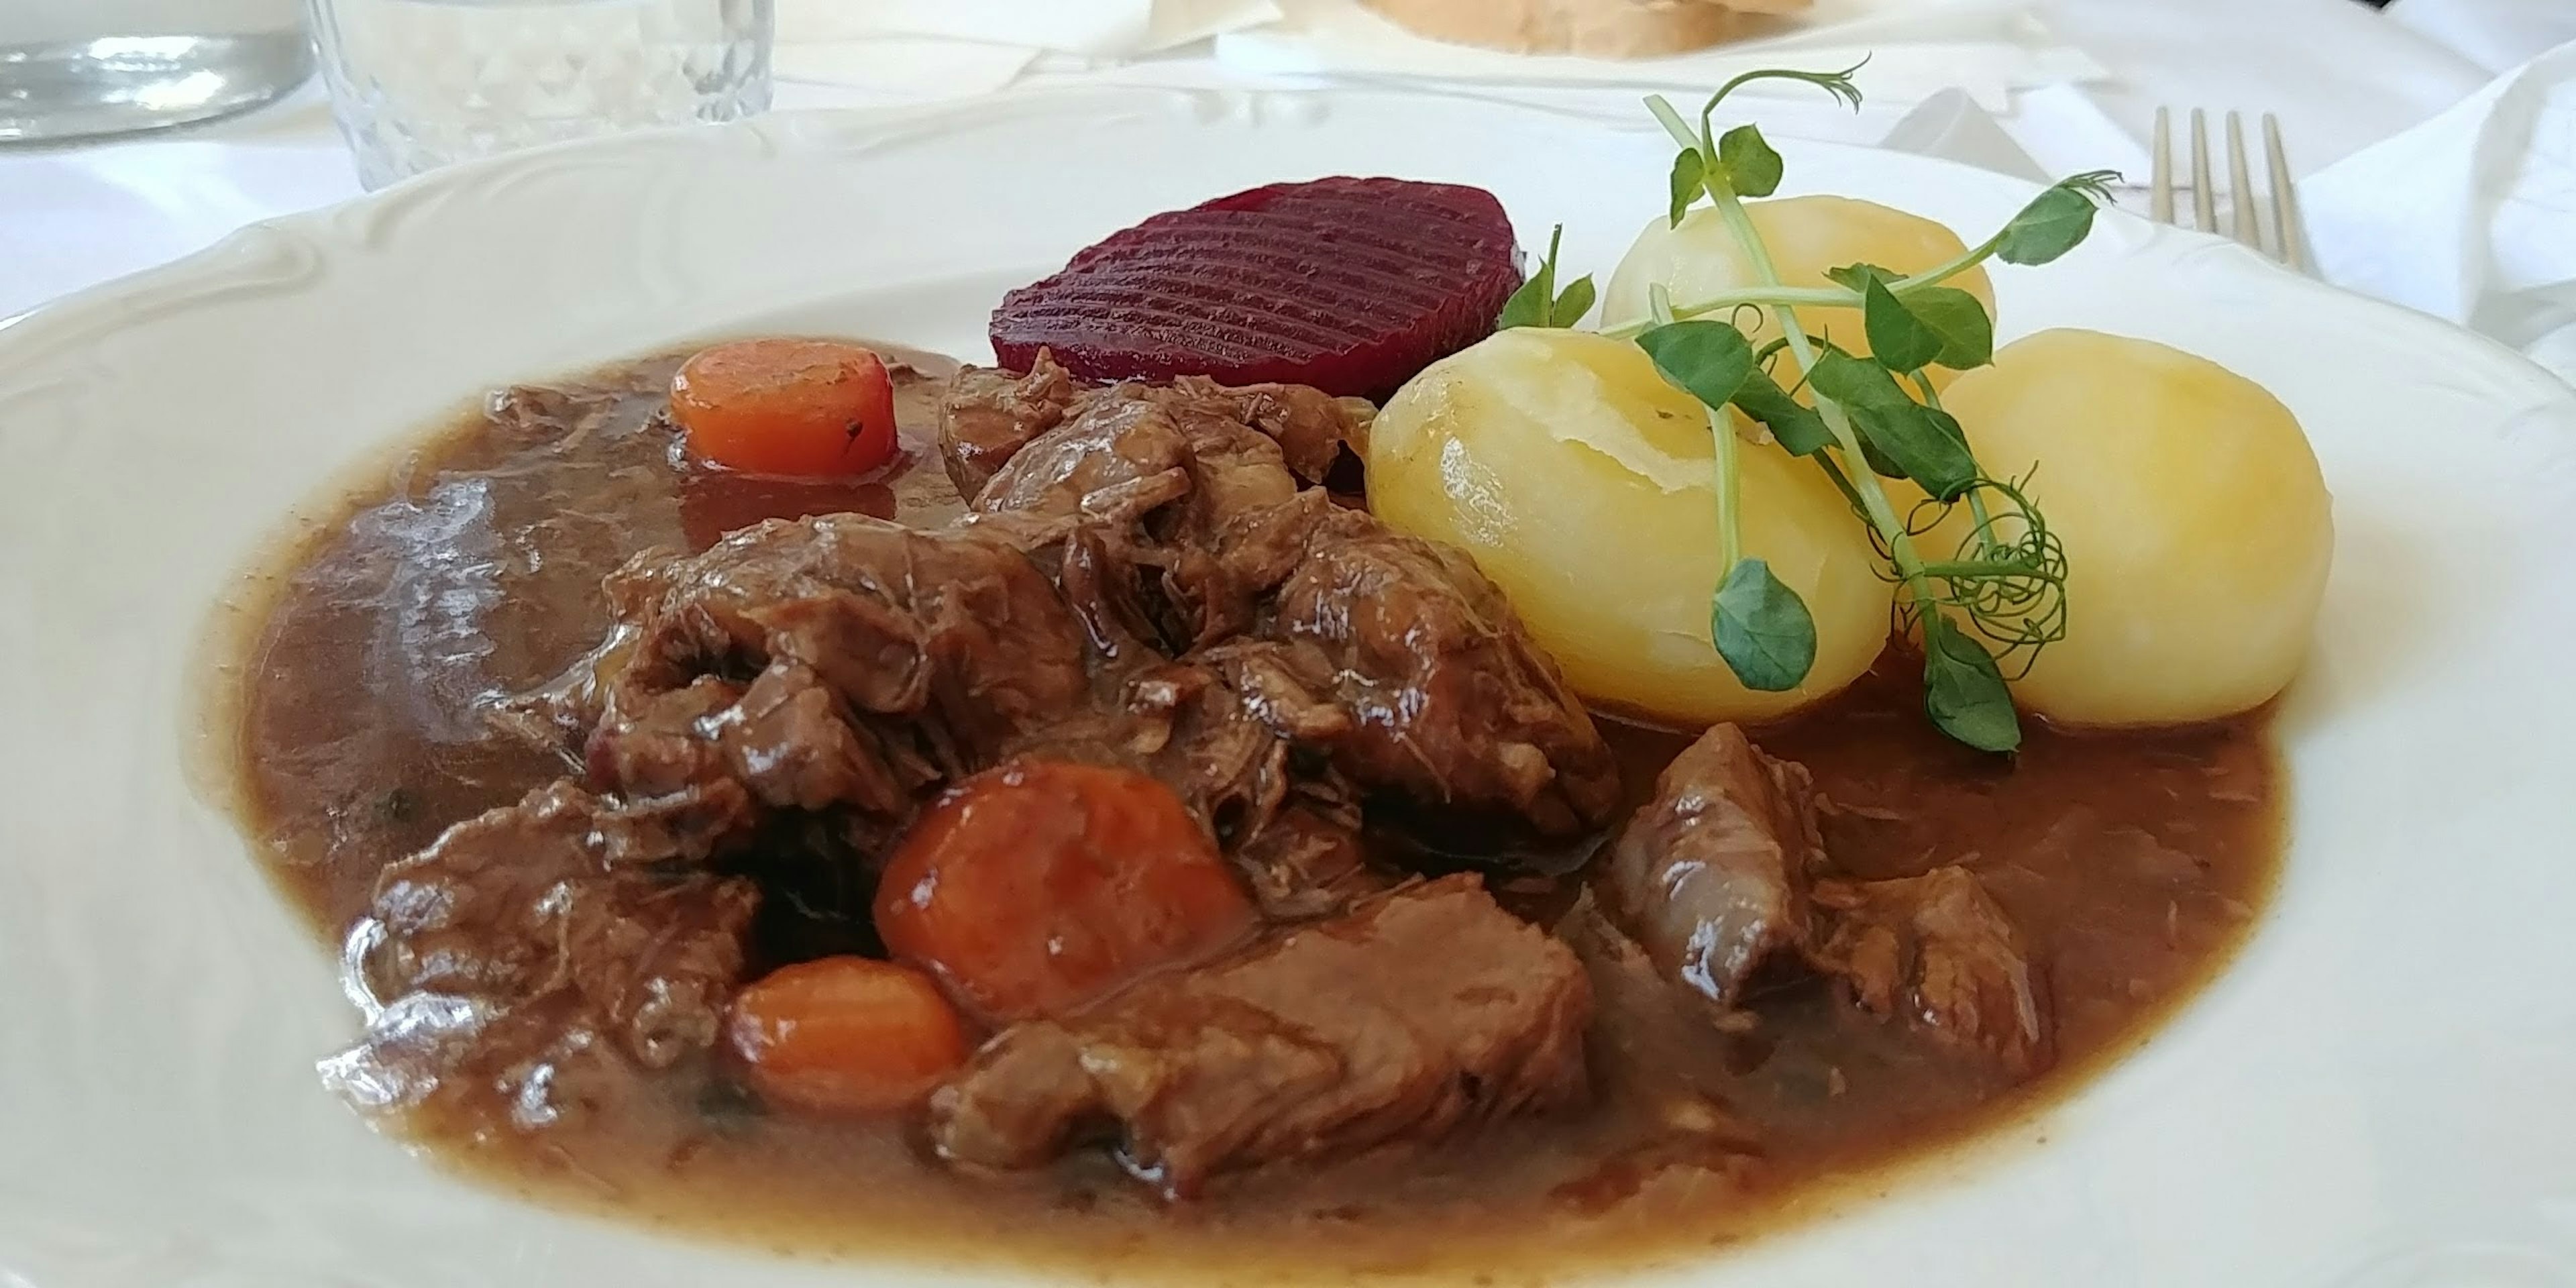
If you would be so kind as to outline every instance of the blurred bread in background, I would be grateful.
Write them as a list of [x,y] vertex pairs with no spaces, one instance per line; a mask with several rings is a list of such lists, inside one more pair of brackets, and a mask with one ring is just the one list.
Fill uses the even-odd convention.
[[1759,17],[1798,13],[1808,8],[1808,0],[1364,0],[1362,4],[1416,33],[1435,39],[1520,53],[1563,54],[1612,59],[1650,58],[1688,52],[1744,36]]

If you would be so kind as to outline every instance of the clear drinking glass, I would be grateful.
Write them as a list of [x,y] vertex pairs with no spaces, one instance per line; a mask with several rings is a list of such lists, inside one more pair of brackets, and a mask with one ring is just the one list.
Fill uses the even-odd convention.
[[767,109],[770,99],[771,0],[308,0],[336,118],[355,154],[360,180],[370,189],[451,161],[646,126],[735,120]]
[[305,81],[312,69],[310,45],[303,28],[303,0],[0,0],[0,142],[47,142],[165,127],[210,119],[267,103]]

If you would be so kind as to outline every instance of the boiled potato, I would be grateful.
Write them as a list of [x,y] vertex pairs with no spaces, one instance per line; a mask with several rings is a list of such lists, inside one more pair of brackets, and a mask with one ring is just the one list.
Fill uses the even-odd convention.
[[[2066,637],[2046,647],[2013,691],[2023,706],[2064,722],[2092,725],[2164,725],[2220,717],[2262,704],[2292,679],[2308,649],[2333,550],[2330,498],[2309,443],[2290,411],[2260,386],[2204,359],[2152,342],[2081,330],[2050,330],[1999,350],[1994,366],[1963,374],[1945,398],[1989,475],[2012,480],[2038,468],[2026,491],[2063,543],[2068,564]],[[1934,553],[1956,549],[1971,523],[1961,507],[1935,535]]]
[[1371,507],[1399,529],[1464,547],[1498,584],[1583,696],[1635,713],[1691,725],[1777,715],[1841,689],[1870,665],[1887,638],[1892,589],[1873,572],[1873,553],[1861,526],[1815,467],[1766,445],[1740,444],[1741,528],[1747,554],[1768,560],[1775,575],[1804,599],[1815,620],[1819,647],[1812,671],[1796,690],[1766,694],[1741,687],[1710,641],[1710,600],[1719,576],[1711,434],[1700,403],[1666,383],[1635,344],[1561,329],[1504,331],[1423,371],[1386,405],[1372,427],[1367,462]]
[[[1747,203],[1747,214],[1767,246],[1784,286],[1831,286],[1825,270],[1865,261],[1902,273],[1921,272],[1964,253],[1966,245],[1947,227],[1922,217],[1871,202],[1835,196],[1808,196]],[[1603,316],[1606,326],[1623,325],[1649,317],[1649,284],[1663,283],[1677,305],[1758,285],[1750,262],[1714,207],[1703,206],[1690,211],[1676,229],[1661,215],[1648,222],[1616,269],[1603,296]],[[1810,336],[1830,336],[1837,345],[1856,353],[1870,352],[1857,308],[1802,307],[1792,311]],[[1969,291],[1993,314],[1993,292],[1982,267],[1949,278],[1945,284]],[[1747,334],[1759,346],[1778,332],[1767,311]],[[1955,373],[1935,366],[1931,373],[1935,388],[1944,387]]]

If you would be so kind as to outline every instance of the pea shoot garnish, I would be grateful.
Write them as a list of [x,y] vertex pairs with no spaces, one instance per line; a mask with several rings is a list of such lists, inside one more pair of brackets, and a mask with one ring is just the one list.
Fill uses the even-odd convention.
[[[1865,262],[1832,269],[1826,286],[1786,286],[1743,203],[1777,191],[1785,165],[1754,124],[1714,132],[1714,110],[1736,88],[1764,78],[1803,81],[1857,107],[1856,67],[1834,72],[1763,70],[1738,75],[1710,96],[1693,124],[1660,95],[1645,103],[1679,145],[1670,170],[1667,215],[1673,227],[1705,200],[1744,252],[1757,284],[1711,297],[1676,302],[1659,286],[1650,290],[1650,317],[1604,333],[1637,342],[1666,380],[1703,404],[1712,434],[1721,572],[1711,597],[1711,641],[1736,678],[1751,690],[1785,691],[1803,682],[1817,655],[1815,626],[1800,596],[1741,546],[1739,452],[1774,448],[1813,461],[1867,527],[1885,577],[1898,584],[1895,627],[1921,639],[1926,714],[1950,738],[1986,751],[2012,752],[2022,736],[2006,681],[2025,673],[2041,649],[2064,636],[2066,554],[2020,480],[1994,478],[1977,462],[1961,425],[1942,408],[1929,372],[1988,366],[1994,350],[1993,322],[1975,294],[1943,283],[1993,258],[2015,266],[2050,263],[2084,240],[2115,173],[2091,172],[2064,179],[2033,200],[1985,242],[1927,270],[1905,275]],[[1592,300],[1588,277],[1558,297],[1555,235],[1547,257],[1501,319],[1502,326],[1571,326]],[[1807,332],[1793,308],[1855,309],[1870,352],[1861,355]],[[1932,532],[1959,506],[1969,513],[1968,534],[1953,551],[1926,550]],[[1737,318],[1775,321],[1780,335],[1757,349]],[[1883,479],[1920,486],[1925,498],[1901,508]],[[1746,442],[1729,410],[1760,428]]]

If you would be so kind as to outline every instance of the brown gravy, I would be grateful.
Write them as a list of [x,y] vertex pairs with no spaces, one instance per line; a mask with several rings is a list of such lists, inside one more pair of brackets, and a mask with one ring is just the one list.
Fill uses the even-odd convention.
[[[1785,984],[1754,1035],[1663,1022],[1605,992],[1593,1053],[1598,1095],[1585,1113],[1508,1124],[1436,1149],[1382,1154],[1327,1168],[1234,1178],[1197,1205],[1169,1210],[1098,1157],[1009,1181],[962,1178],[923,1160],[901,1126],[767,1116],[685,1065],[619,1110],[537,1140],[457,1125],[411,1125],[440,1159],[552,1201],[800,1253],[911,1257],[1202,1282],[1418,1273],[1517,1283],[1560,1267],[1681,1258],[1815,1211],[1836,1187],[2005,1122],[2081,1082],[2150,1032],[2231,957],[2268,895],[2282,852],[2281,773],[2268,745],[2268,713],[2179,732],[2084,736],[2036,728],[2016,762],[1986,757],[1943,741],[1921,720],[1914,682],[1902,672],[1871,676],[1821,709],[1760,733],[1766,750],[1807,763],[1831,804],[1826,837],[1839,865],[1862,877],[1905,875],[1948,861],[1972,866],[2037,947],[2055,1000],[2060,1062],[2026,1085],[1848,1014],[1814,984]],[[515,396],[595,398],[572,434],[525,442],[477,413],[425,440],[379,489],[290,555],[269,617],[240,673],[237,791],[262,860],[320,933],[336,941],[363,911],[378,871],[458,821],[559,775],[561,766],[485,729],[477,702],[547,680],[595,639],[605,619],[599,578],[647,545],[693,545],[763,517],[851,510],[934,524],[959,508],[930,443],[931,375],[898,377],[908,461],[871,482],[799,485],[684,469],[657,414],[673,359],[655,359]],[[1681,738],[1614,724],[1630,791],[1641,799]],[[1736,1121],[1713,1132],[1677,1133],[1661,1108],[1687,1089],[1731,1106]],[[1529,877],[1500,887],[1525,912],[1564,907],[1572,888]]]

